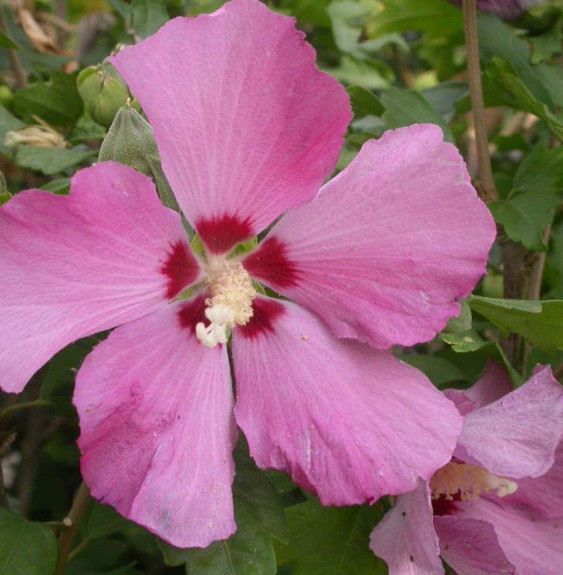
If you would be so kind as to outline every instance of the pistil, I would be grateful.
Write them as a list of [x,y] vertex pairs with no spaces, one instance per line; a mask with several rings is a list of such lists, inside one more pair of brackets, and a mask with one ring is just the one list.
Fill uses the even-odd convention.
[[209,268],[206,283],[211,297],[206,300],[206,307],[205,314],[210,323],[207,328],[202,321],[196,325],[196,335],[204,346],[212,348],[219,344],[227,343],[232,328],[236,325],[245,326],[253,315],[252,303],[257,295],[249,275],[240,262],[227,260],[214,263]]

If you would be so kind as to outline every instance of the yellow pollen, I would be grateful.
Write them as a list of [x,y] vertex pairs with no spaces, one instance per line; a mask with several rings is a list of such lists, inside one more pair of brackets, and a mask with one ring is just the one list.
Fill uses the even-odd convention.
[[252,303],[256,296],[256,292],[253,286],[251,278],[240,262],[234,261],[222,261],[210,266],[206,283],[211,296],[205,302],[207,307],[205,313],[207,319],[212,323],[206,328],[203,323],[197,323],[196,328],[196,334],[201,343],[207,347],[214,347],[219,343],[226,343],[231,329],[236,325],[245,326],[253,315]]
[[471,464],[450,462],[435,473],[430,482],[430,486],[432,493],[432,499],[437,499],[443,495],[448,500],[452,500],[454,495],[459,494],[461,501],[476,500],[483,492],[496,491],[497,496],[502,497],[514,493],[517,488],[517,484],[509,479],[496,476],[482,468]]

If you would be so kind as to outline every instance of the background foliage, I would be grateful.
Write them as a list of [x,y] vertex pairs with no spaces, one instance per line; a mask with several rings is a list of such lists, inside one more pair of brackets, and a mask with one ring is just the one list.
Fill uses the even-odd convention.
[[[424,371],[437,387],[466,387],[478,377],[489,358],[505,363],[515,386],[521,384],[538,362],[551,364],[560,378],[563,371],[563,252],[563,150],[558,144],[563,137],[562,3],[552,2],[509,24],[488,13],[479,15],[479,36],[490,146],[498,198],[489,205],[499,227],[499,239],[492,251],[488,274],[465,304],[463,314],[430,344],[394,351],[403,360]],[[67,194],[71,174],[99,158],[115,158],[153,177],[165,202],[173,203],[149,126],[132,112],[139,106],[133,101],[123,109],[129,94],[115,71],[103,59],[120,43],[133,43],[153,33],[170,17],[214,11],[223,2],[214,0],[20,0],[0,2],[0,205],[22,189],[39,187],[58,194]],[[444,0],[274,0],[268,6],[295,17],[317,51],[320,66],[347,86],[355,113],[337,169],[345,168],[366,140],[379,137],[385,130],[424,121],[440,125],[446,138],[460,148],[473,175],[478,170],[467,78],[462,11]],[[64,574],[124,575],[172,573],[313,575],[386,573],[386,566],[368,550],[368,535],[390,504],[385,498],[372,507],[325,508],[281,474],[257,470],[242,440],[236,450],[235,510],[239,529],[235,537],[202,550],[177,550],[166,545],[106,507],[93,502],[77,533]],[[62,523],[80,483],[77,416],[71,402],[74,374],[98,338],[86,338],[65,349],[37,374],[21,396],[2,395],[0,411],[0,454],[6,491],[0,497],[0,574],[52,575],[57,565],[57,536],[68,528]],[[36,26],[20,26],[30,16]]]

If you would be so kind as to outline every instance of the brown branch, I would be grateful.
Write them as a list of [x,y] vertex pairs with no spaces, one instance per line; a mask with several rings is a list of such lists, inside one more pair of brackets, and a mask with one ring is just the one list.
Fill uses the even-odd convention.
[[478,191],[481,198],[487,202],[498,199],[494,182],[488,144],[488,140],[482,84],[478,41],[476,0],[463,0],[464,23],[470,93],[475,134],[479,177]]
[[63,521],[67,528],[61,532],[58,540],[59,550],[59,555],[56,575],[62,575],[69,559],[73,542],[78,532],[81,522],[84,518],[89,508],[92,501],[87,487],[83,482],[79,488],[74,499],[72,506],[67,516]]

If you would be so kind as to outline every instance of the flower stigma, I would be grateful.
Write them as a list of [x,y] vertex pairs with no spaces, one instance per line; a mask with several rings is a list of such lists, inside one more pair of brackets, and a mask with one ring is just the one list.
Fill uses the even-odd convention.
[[236,325],[245,326],[253,315],[252,303],[256,296],[256,291],[252,283],[250,276],[241,263],[237,261],[224,260],[211,264],[208,270],[208,275],[205,282],[212,297],[206,299],[205,317],[211,322],[207,327],[200,321],[196,326],[196,336],[204,346],[212,348],[219,344],[226,344],[230,335],[231,330]]
[[509,479],[496,476],[485,469],[471,464],[450,462],[435,473],[430,482],[430,486],[433,500],[443,496],[448,500],[453,500],[454,496],[459,494],[461,501],[477,500],[482,493],[496,491],[496,496],[503,497],[512,494],[517,490],[517,484]]

